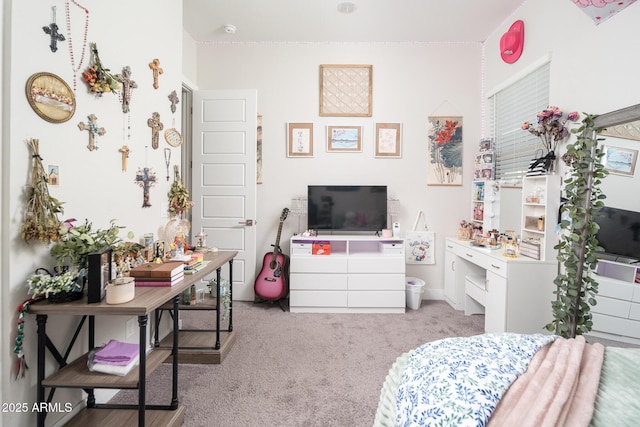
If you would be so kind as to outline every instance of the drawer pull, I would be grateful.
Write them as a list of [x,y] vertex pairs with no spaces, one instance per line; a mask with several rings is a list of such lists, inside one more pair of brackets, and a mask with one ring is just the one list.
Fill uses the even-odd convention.
[[466,256],[470,258],[473,258],[473,254],[466,253]]
[[492,267],[496,269],[500,269],[502,267],[498,266],[497,266],[493,264],[491,264],[491,268]]

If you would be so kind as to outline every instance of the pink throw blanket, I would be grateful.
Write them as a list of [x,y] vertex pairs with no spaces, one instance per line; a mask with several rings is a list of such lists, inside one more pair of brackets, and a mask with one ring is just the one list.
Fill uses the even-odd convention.
[[586,344],[584,337],[580,336],[574,339],[559,338],[540,349],[533,357],[527,371],[511,385],[494,410],[487,425],[491,427],[503,426],[534,427],[552,426],[565,427],[588,426],[592,417],[604,356],[604,346],[600,344]]

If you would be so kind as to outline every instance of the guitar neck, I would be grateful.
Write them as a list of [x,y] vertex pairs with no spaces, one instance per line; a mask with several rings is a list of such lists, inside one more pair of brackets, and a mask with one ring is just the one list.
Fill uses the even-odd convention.
[[273,257],[272,256],[273,261],[275,261],[278,253],[279,251],[279,245],[283,223],[285,221],[280,221],[276,239],[274,246]]

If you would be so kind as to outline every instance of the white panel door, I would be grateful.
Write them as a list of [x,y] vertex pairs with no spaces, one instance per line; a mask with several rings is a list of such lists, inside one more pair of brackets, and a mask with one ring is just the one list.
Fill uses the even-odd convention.
[[[256,209],[257,102],[257,92],[253,90],[211,91],[198,91],[194,92],[193,112],[192,189],[195,204],[192,214],[192,230],[197,234],[201,229],[205,232],[208,246],[216,247],[220,250],[237,250],[238,254],[233,263],[233,298],[239,300],[254,300],[253,286],[256,267],[256,231],[255,227]],[[222,272],[225,277],[227,269],[223,267]]]

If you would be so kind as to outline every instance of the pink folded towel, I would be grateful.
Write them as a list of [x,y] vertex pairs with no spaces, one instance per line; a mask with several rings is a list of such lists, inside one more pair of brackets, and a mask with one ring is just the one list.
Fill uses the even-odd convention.
[[126,366],[139,355],[139,344],[126,343],[115,340],[110,340],[104,347],[96,352],[94,356],[94,362],[96,363],[121,366]]

